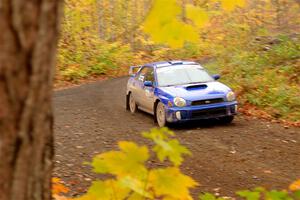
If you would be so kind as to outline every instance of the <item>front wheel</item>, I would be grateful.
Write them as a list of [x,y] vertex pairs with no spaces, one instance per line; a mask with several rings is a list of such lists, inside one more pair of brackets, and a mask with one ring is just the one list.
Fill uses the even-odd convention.
[[157,122],[159,126],[159,127],[163,127],[166,126],[167,122],[166,121],[166,116],[165,107],[163,103],[159,102],[157,105],[156,110],[156,116]]
[[234,120],[234,116],[226,116],[221,118],[220,119],[221,123],[225,124],[229,124]]

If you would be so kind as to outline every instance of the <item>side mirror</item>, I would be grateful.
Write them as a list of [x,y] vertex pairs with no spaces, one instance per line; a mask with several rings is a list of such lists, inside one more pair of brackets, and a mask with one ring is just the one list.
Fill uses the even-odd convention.
[[153,85],[152,81],[145,81],[144,84],[144,86],[149,87],[153,87]]
[[215,79],[213,80],[217,80],[221,78],[221,76],[217,74],[216,75],[212,75],[212,77]]

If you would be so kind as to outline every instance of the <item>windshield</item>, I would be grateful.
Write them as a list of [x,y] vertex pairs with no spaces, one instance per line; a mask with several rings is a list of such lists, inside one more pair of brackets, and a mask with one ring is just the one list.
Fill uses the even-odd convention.
[[158,85],[161,87],[167,86],[180,85],[196,83],[200,83],[214,81],[214,80],[201,66],[197,65],[176,65],[174,66],[158,68],[157,68],[156,72],[157,72]]

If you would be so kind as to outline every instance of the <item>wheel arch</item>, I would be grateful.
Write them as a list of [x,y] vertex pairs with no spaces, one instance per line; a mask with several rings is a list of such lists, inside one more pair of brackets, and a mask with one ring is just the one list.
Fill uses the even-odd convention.
[[154,110],[154,122],[156,123],[157,122],[156,109],[159,102],[161,102],[161,100],[160,99],[156,99],[154,103],[153,112]]

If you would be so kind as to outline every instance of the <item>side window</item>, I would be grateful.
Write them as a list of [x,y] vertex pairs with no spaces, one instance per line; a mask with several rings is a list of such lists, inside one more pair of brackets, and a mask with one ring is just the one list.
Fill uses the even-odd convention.
[[146,81],[146,74],[148,73],[149,69],[148,67],[144,67],[138,72],[140,73],[136,76],[136,80],[138,80],[142,82]]
[[148,70],[145,77],[145,81],[150,81],[154,83],[155,79],[154,81],[154,72],[153,68],[148,68]]

